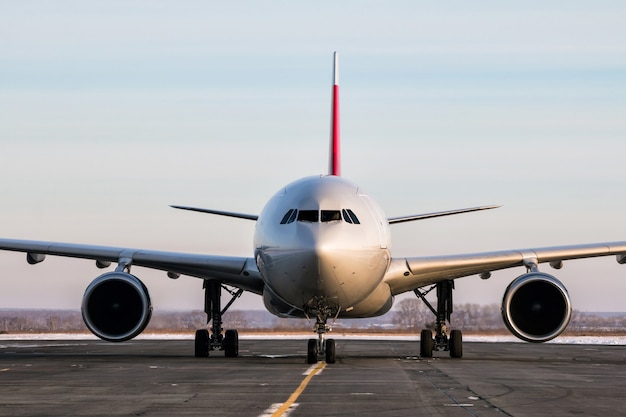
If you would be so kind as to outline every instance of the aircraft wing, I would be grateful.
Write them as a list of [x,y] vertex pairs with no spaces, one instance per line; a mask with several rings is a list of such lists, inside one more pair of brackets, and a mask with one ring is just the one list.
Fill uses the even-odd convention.
[[27,253],[27,260],[31,265],[43,261],[46,255],[88,259],[96,261],[96,265],[102,268],[114,263],[151,268],[165,271],[175,275],[182,274],[204,279],[214,279],[245,290],[261,294],[263,289],[263,282],[253,258],[193,254],[137,249],[52,242],[5,239],[0,239],[0,250],[18,251]]
[[612,242],[565,246],[489,252],[483,253],[421,257],[397,258],[392,259],[391,265],[384,279],[394,295],[413,290],[420,287],[433,284],[437,282],[479,274],[488,274],[493,271],[519,266],[530,266],[542,263],[549,263],[555,268],[560,268],[563,261],[575,259],[616,255],[618,264],[626,263],[626,242]]

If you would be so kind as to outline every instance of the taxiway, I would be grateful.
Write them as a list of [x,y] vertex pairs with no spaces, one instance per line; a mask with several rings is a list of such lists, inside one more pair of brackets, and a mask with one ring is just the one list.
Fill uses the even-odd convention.
[[433,359],[422,359],[417,356],[419,342],[391,340],[337,340],[337,364],[312,366],[305,363],[306,340],[279,339],[275,340],[240,340],[240,358],[225,358],[218,351],[207,359],[194,359],[192,340],[141,340],[115,344],[94,340],[0,341],[0,416],[124,416],[131,415],[154,416],[344,416],[348,415],[369,416],[580,416],[626,415],[626,346],[501,343],[464,343],[464,359],[452,359],[443,352],[436,352]]

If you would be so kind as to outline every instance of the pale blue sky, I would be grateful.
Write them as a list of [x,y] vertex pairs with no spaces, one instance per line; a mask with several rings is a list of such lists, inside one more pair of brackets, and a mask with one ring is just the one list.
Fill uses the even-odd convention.
[[[504,204],[496,211],[393,226],[394,255],[440,254],[619,240],[626,240],[623,215],[626,211],[626,26],[626,4],[618,1],[574,2],[526,2],[514,6],[495,1],[457,2],[435,5],[430,2],[263,2],[127,1],[123,2],[27,1],[0,4],[0,235],[4,237],[91,243],[204,253],[250,255],[254,223],[174,211],[168,204],[183,204],[254,213],[283,185],[302,176],[326,173],[333,50],[340,52],[343,174],[369,192],[391,216],[489,204]],[[51,259],[35,267],[27,266],[21,254],[0,253],[0,307],[79,307],[84,287],[99,273],[89,261]],[[563,271],[553,271],[569,288],[576,309],[617,310],[626,291],[626,269],[608,259],[567,262]],[[172,282],[161,273],[136,268],[133,272],[148,285],[156,308],[202,308],[201,281],[185,278]],[[457,281],[456,302],[499,303],[505,286],[523,270],[496,272],[488,282],[470,278]],[[237,308],[260,307],[256,298],[247,297]]]

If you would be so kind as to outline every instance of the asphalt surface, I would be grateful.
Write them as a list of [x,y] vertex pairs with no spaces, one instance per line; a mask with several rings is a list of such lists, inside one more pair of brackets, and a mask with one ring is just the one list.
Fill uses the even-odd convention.
[[143,340],[114,344],[98,341],[0,341],[0,416],[260,416],[264,415],[319,416],[581,416],[626,415],[626,346],[573,345],[509,343],[465,343],[463,359],[452,359],[443,352],[436,352],[433,359],[418,358],[419,342],[390,340],[337,340],[337,363],[311,366],[305,363],[306,340],[277,339],[273,340],[240,340],[240,358],[225,358],[217,351],[208,359],[194,359],[192,340]]

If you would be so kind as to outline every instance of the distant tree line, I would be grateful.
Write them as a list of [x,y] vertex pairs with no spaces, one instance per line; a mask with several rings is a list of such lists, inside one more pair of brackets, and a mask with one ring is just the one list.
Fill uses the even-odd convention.
[[[500,306],[495,304],[488,305],[470,304],[455,304],[453,313],[451,317],[452,322],[451,326],[455,328],[459,328],[465,331],[485,331],[504,330],[505,327],[501,317]],[[434,329],[436,317],[424,303],[417,299],[404,299],[399,302],[392,313],[391,319],[395,328],[417,331],[424,328],[429,328]]]
[[[435,316],[419,299],[404,299],[399,302],[391,312],[383,316],[369,319],[341,320],[328,322],[336,332],[353,331],[411,333],[418,334],[422,328],[434,328]],[[89,332],[83,322],[80,311],[70,310],[0,310],[0,333],[78,333]],[[265,311],[253,310],[231,310],[224,315],[224,327],[242,330],[259,331],[304,332],[312,330],[315,321],[278,318]],[[502,320],[499,305],[468,304],[456,304],[452,317],[451,327],[472,333],[503,333],[507,332]],[[146,332],[192,333],[197,329],[206,326],[206,315],[200,311],[155,311]],[[608,332],[613,333],[626,333],[626,313],[622,314],[605,315],[575,311],[567,332],[586,333]]]

